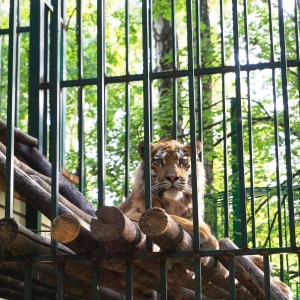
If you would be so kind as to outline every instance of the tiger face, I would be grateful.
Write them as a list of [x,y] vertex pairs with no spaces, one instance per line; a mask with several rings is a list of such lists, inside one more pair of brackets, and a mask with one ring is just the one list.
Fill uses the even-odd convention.
[[[163,140],[151,145],[151,186],[152,196],[157,197],[162,197],[171,198],[175,201],[185,196],[191,196],[192,194],[191,160],[191,153],[190,144],[186,145],[183,145],[176,141],[172,140],[169,141]],[[144,147],[143,142],[141,142],[138,149],[142,158],[144,154],[143,147]],[[197,142],[197,153],[201,152],[201,146],[200,142]],[[200,165],[198,171],[202,171]]]
[[[191,218],[192,208],[192,183],[191,160],[191,148],[190,144],[184,145],[174,140],[163,140],[151,144],[151,181],[152,205],[164,208],[168,213],[182,216],[189,219]],[[205,177],[203,168],[201,162],[197,160],[197,185],[200,215],[200,217],[203,217],[203,198],[205,182]],[[140,180],[144,177],[144,162],[142,162],[136,175],[136,178],[140,184],[144,186],[145,182]],[[144,159],[144,142],[140,142],[138,149],[141,158]],[[201,143],[197,141],[196,146],[197,154],[199,154],[201,150]]]

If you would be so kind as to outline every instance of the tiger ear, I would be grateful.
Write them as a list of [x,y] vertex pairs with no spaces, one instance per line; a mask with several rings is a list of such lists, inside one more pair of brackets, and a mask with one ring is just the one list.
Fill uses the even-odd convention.
[[[145,155],[144,156],[145,148],[145,143],[144,141],[140,141],[138,145],[138,151],[140,155],[141,159],[145,160],[144,159]],[[150,143],[150,150],[153,146],[152,143]]]
[[144,141],[140,141],[137,148],[141,158],[144,159]]
[[[202,150],[202,145],[200,141],[198,140],[196,140],[196,148],[197,156]],[[190,152],[191,144],[189,144],[191,143],[187,144],[187,146],[189,149]]]
[[202,150],[202,145],[200,141],[198,140],[196,140],[196,146],[197,156]]

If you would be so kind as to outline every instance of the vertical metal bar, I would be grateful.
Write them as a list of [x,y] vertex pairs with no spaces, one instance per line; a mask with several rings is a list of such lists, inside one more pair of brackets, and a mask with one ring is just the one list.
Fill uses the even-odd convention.
[[[144,120],[144,141],[145,145],[144,149],[145,161],[145,182],[147,183],[145,186],[145,209],[149,209],[152,205],[151,192],[151,153],[150,144],[152,139],[151,124],[152,124],[151,119],[151,99],[150,86],[150,68],[149,39],[150,35],[149,28],[149,21],[150,17],[149,15],[150,9],[148,0],[142,0],[142,14],[143,54],[143,96],[144,112],[143,116]],[[147,250],[151,252],[152,246],[151,240],[146,239],[147,246]]]
[[[59,162],[60,138],[60,68],[60,52],[61,30],[61,0],[53,0],[53,11],[51,15],[51,26],[50,49],[50,79],[52,86],[50,93],[50,116],[51,120],[50,135],[50,158],[52,166],[52,172],[51,177],[52,181],[51,190],[51,220],[58,216],[58,176],[60,168]],[[57,244],[53,241],[52,246],[53,253],[57,248]]]
[[[19,101],[20,79],[20,49],[21,35],[19,34],[17,34],[16,39],[16,67],[15,71],[16,73],[15,77],[16,75],[15,81],[16,79],[15,86],[15,113],[14,111],[15,117],[15,121],[14,126],[17,127],[18,127],[19,121]],[[17,17],[18,15],[17,22],[17,31],[20,26],[20,4],[18,0],[17,7]]]
[[8,63],[8,71],[7,108],[7,142],[6,146],[7,150],[6,155],[6,180],[5,203],[5,217],[13,217],[13,208],[14,172],[14,136],[15,114],[15,106],[16,72],[16,56],[17,50],[16,46],[17,34],[17,0],[10,1],[9,24],[9,40]]
[[32,299],[32,263],[28,262],[27,261],[24,265],[25,270],[24,275],[24,300],[28,300]]
[[167,281],[167,260],[168,259],[164,258],[160,260],[160,295],[162,300],[166,300],[168,299],[167,286],[168,288]]
[[265,299],[271,299],[270,284],[270,270],[269,259],[268,255],[264,255],[263,257],[264,267],[264,275],[265,293]]
[[60,263],[57,266],[57,294],[56,296],[58,300],[63,300],[64,298],[64,264]]
[[199,238],[198,200],[197,189],[197,180],[196,176],[197,172],[197,166],[196,161],[197,157],[196,146],[196,134],[195,101],[195,89],[194,74],[194,70],[193,37],[193,13],[192,0],[186,0],[187,22],[187,33],[188,55],[188,73],[189,95],[189,106],[190,128],[191,150],[191,158],[192,180],[193,209],[193,222],[194,238],[193,243],[195,251],[196,250],[200,249]]
[[[37,138],[39,142],[38,146],[38,150],[42,152],[43,150],[44,136],[45,132],[43,131],[44,121],[44,100],[43,93],[40,89],[40,83],[44,81],[44,57],[45,43],[44,45],[45,4],[41,1],[32,1],[30,7],[30,29],[29,34],[30,38],[29,53],[29,81],[28,114],[28,133],[32,136]],[[29,204],[26,202],[26,227],[39,230],[41,229],[41,214]]]
[[[85,183],[85,173],[84,150],[84,87],[79,85],[78,90],[78,118],[79,116],[78,125],[78,131],[79,153],[79,165],[78,163],[79,171],[79,189],[84,195]],[[77,59],[78,77],[79,81],[83,79],[83,61],[82,38],[82,0],[77,0],[76,9],[76,22],[77,24],[76,28],[77,48]]]
[[126,300],[132,300],[133,298],[133,265],[132,261],[126,260]]
[[105,84],[104,80],[105,72],[105,0],[98,0],[97,5],[98,9],[97,20],[97,26],[98,30],[97,39],[97,46],[98,52],[97,59],[97,99],[98,103],[97,112],[97,128],[98,132],[97,133],[98,139],[97,143],[98,153],[98,207],[104,206],[105,200],[106,173],[105,165],[106,157],[106,105]]
[[[65,166],[66,148],[65,146],[66,134],[66,89],[60,89],[60,115],[59,113],[60,119],[60,135],[59,152],[60,150],[59,162],[60,166]],[[61,42],[60,43],[60,61],[61,59],[60,68],[60,79],[62,82],[65,78],[66,68],[66,56],[65,47],[66,49],[65,29],[67,25],[65,15],[66,17],[66,9],[65,5],[66,1],[62,0],[61,1],[61,23],[60,25],[63,30],[61,30],[60,35]]]
[[[252,227],[251,233],[252,247],[255,248],[256,246],[256,233],[255,210],[254,187],[254,170],[253,147],[253,139],[252,116],[251,92],[251,84],[250,71],[247,71],[247,90],[248,112],[248,129],[249,151],[249,158],[250,180],[250,191],[251,213],[251,229]],[[251,64],[250,63],[249,58],[249,45],[248,22],[248,4],[247,0],[244,0],[244,23],[245,31],[246,51],[246,55],[247,65]]]
[[[48,47],[49,43],[49,21],[50,19],[49,14],[49,10],[48,6],[45,6],[44,15],[44,42],[42,47],[44,48],[44,53],[43,57],[44,65],[43,63],[44,75],[44,82],[48,82],[49,80],[48,76],[49,70],[49,61],[48,63],[49,51]],[[43,96],[43,108],[42,112],[44,121],[41,127],[42,129],[42,140],[43,146],[41,147],[42,153],[46,156],[47,156],[48,148],[48,130],[47,126],[48,116],[48,99],[49,97],[48,93],[49,93],[47,89],[42,90]],[[44,0],[40,0],[43,4],[44,4]]]
[[[203,106],[202,85],[202,77],[198,75],[197,80],[197,105],[198,111],[197,115],[198,119],[198,138],[202,143],[203,145]],[[200,18],[201,14],[200,10],[201,10],[200,0],[194,2],[196,2],[196,26],[196,54],[197,68],[201,68],[201,20]],[[203,150],[201,153],[201,161],[204,162],[203,159]],[[204,212],[200,212],[201,215]]]
[[149,146],[151,141],[151,118],[150,120],[151,111],[150,113],[151,108],[150,101],[151,103],[150,94],[150,76],[149,53],[149,36],[150,36],[148,24],[149,24],[149,3],[147,0],[143,0],[142,5],[142,12],[143,34],[143,90],[144,112],[144,129],[145,151],[145,180],[148,184],[147,183],[145,187],[146,203],[146,209],[151,208],[151,187],[150,164],[150,150]]
[[288,86],[287,73],[287,60],[286,53],[284,21],[283,8],[283,1],[279,0],[278,3],[279,27],[279,32],[281,55],[280,54],[281,60],[280,62],[281,66],[281,76],[282,86],[283,108],[284,123],[285,145],[286,164],[287,178],[287,189],[288,201],[289,219],[290,239],[290,243],[292,247],[296,247],[295,221],[294,210],[293,180],[293,176],[291,163],[291,144],[290,131],[289,108]]
[[241,85],[241,73],[239,57],[240,52],[239,49],[239,37],[238,14],[238,5],[237,0],[232,0],[233,12],[233,19],[234,41],[234,51],[235,65],[234,67],[235,71],[236,105],[236,111],[237,133],[237,144],[238,162],[239,184],[239,199],[238,199],[240,206],[240,220],[236,220],[239,229],[242,234],[241,241],[242,239],[242,245],[238,245],[244,248],[248,248],[247,239],[247,232],[246,209],[246,198],[245,183],[244,156],[243,131],[242,112],[242,108]]
[[[130,87],[129,82],[126,81],[125,98],[125,109],[126,113],[125,126],[125,196],[126,198],[129,194],[129,187],[130,179],[129,181],[130,167]],[[126,51],[126,76],[128,76],[130,72],[129,70],[130,64],[130,56],[129,51],[130,47],[130,43],[129,34],[130,36],[129,15],[130,11],[129,10],[129,0],[125,0],[125,37]]]
[[[280,169],[279,145],[278,121],[277,102],[276,85],[275,70],[273,67],[272,72],[272,79],[273,99],[273,103],[274,125],[274,141],[275,149],[276,171],[276,194],[277,200],[278,222],[278,231],[279,247],[283,247],[283,235],[282,224],[281,201],[281,192]],[[270,42],[270,49],[271,51],[270,56],[271,62],[275,62],[274,51],[274,41],[273,24],[272,5],[272,1],[268,0],[269,20]],[[281,278],[283,278],[283,258],[284,257],[280,256],[281,274]]]
[[230,293],[230,300],[235,300],[236,298],[236,292],[235,285],[236,287],[235,278],[235,257],[233,256],[231,256],[229,260],[229,275]]
[[[177,44],[176,23],[176,5],[175,1],[171,1],[171,14],[172,34],[172,67],[174,74],[178,67],[177,60]],[[173,79],[173,134],[172,132],[173,139],[177,139],[178,137],[178,108],[177,110],[178,104],[178,84],[177,77],[174,76]]]
[[[224,202],[224,237],[229,237],[230,232],[229,231],[229,195],[228,191],[229,187],[228,182],[228,158],[227,127],[227,116],[226,93],[226,86],[225,75],[226,74],[222,73],[222,106],[223,122],[222,126],[223,132],[223,146],[224,168],[224,198],[223,196]],[[221,38],[221,65],[225,67],[225,53],[224,18],[224,6],[223,1],[220,1],[220,16]]]
[[[190,128],[191,152],[192,189],[193,213],[193,234],[194,232],[193,246],[194,250],[200,250],[199,224],[199,213],[197,189],[198,184],[196,176],[197,172],[197,166],[196,161],[197,157],[196,146],[196,125],[195,90],[194,67],[194,41],[193,34],[194,30],[193,23],[193,0],[187,0],[186,3],[187,25],[187,34],[188,56],[188,75],[189,97],[189,106]],[[195,299],[201,299],[201,266],[200,259],[195,259]]]
[[[294,0],[294,20],[295,28],[296,46],[296,57],[298,61],[300,58],[300,54],[299,37],[299,29],[298,25],[299,23],[298,6],[298,1]],[[299,107],[299,115],[300,113],[300,68],[299,66],[297,67],[297,71],[298,81],[297,79],[298,87]]]
[[97,261],[92,261],[92,299],[94,300],[98,300],[99,298],[99,262]]
[[195,268],[195,300],[201,300],[202,298],[202,286],[201,269],[201,262],[200,258],[195,258],[194,262]]

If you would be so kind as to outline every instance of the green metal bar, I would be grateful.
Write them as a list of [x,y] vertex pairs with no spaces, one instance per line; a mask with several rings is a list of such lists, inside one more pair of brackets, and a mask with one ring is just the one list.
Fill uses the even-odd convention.
[[9,24],[9,38],[8,71],[7,106],[7,128],[6,161],[6,174],[5,211],[5,217],[13,217],[13,205],[14,201],[13,197],[14,185],[14,137],[15,115],[15,106],[16,84],[16,73],[17,35],[17,17],[18,19],[17,10],[17,0],[10,1]]
[[[142,19],[143,49],[143,98],[144,112],[143,116],[144,124],[144,148],[145,170],[145,182],[148,184],[145,184],[145,209],[148,209],[152,207],[151,188],[151,155],[150,144],[152,140],[152,130],[151,126],[152,122],[152,115],[151,111],[152,107],[152,102],[151,104],[152,97],[150,89],[151,84],[150,79],[150,74],[151,68],[150,61],[149,40],[150,32],[149,28],[150,9],[148,0],[142,0]],[[148,239],[146,239],[146,246],[148,251],[152,251],[152,242]]]
[[64,290],[64,272],[65,274],[64,268],[64,264],[60,263],[57,266],[57,291],[56,298],[59,300],[63,300],[64,298],[65,291]]
[[168,259],[164,258],[160,260],[160,296],[162,300],[166,300],[168,299],[168,295],[167,288],[168,287],[167,280],[167,260]]
[[[130,171],[130,136],[131,138],[130,131],[130,84],[126,81],[125,94],[125,109],[126,113],[125,122],[125,189],[124,193],[126,198],[130,192],[129,184],[130,186],[130,181],[129,177]],[[126,76],[128,76],[130,72],[130,52],[129,54],[130,48],[130,18],[129,0],[125,0],[125,25],[126,55]]]
[[97,47],[98,51],[97,60],[97,99],[98,103],[97,112],[97,131],[98,129],[97,135],[98,139],[97,143],[98,153],[98,207],[104,206],[105,202],[105,196],[106,174],[106,168],[105,170],[106,162],[105,154],[106,150],[106,104],[105,85],[104,81],[105,69],[105,7],[105,0],[98,0],[97,5],[98,9],[97,20],[97,26],[98,30],[97,39]]
[[[38,139],[39,143],[38,146],[38,150],[42,152],[44,147],[43,143],[44,141],[44,134],[43,127],[45,122],[44,117],[44,102],[43,93],[40,89],[40,83],[41,79],[44,79],[44,29],[45,5],[40,1],[31,1],[30,8],[30,29],[29,34],[30,34],[29,57],[29,87],[28,94],[29,92],[28,103],[28,134]],[[38,230],[41,230],[41,214],[29,204],[26,203],[26,227]],[[35,41],[41,41],[38,43]]]
[[[16,32],[19,33],[24,33],[29,32],[30,28],[29,26],[17,26],[16,28]],[[0,29],[0,35],[10,34],[8,33],[10,33],[10,29],[8,28],[4,28],[6,29]],[[18,14],[15,15],[18,16]]]
[[[201,141],[202,145],[202,148],[204,148],[203,141],[203,104],[202,83],[202,76],[198,76],[196,77],[197,83],[197,92],[196,96],[197,106],[197,114],[195,114],[195,118],[197,115],[198,121],[198,136],[197,138]],[[202,61],[201,52],[201,7],[200,0],[196,0],[195,3],[196,17],[195,15],[196,21],[196,25],[195,23],[196,31],[196,64],[195,68],[201,68],[201,59]],[[202,163],[203,161],[204,163],[204,152],[202,151],[200,155]],[[201,211],[200,214],[204,214]]]
[[230,256],[229,263],[229,276],[230,294],[230,300],[235,300],[236,298],[236,293],[235,272],[235,258],[234,256]]
[[[229,237],[230,233],[229,224],[229,190],[228,177],[229,179],[228,170],[229,170],[228,163],[228,152],[227,129],[227,114],[226,91],[226,82],[225,75],[226,74],[222,73],[222,113],[223,117],[222,121],[223,143],[224,170],[224,194],[223,198],[224,204],[224,237]],[[220,18],[221,40],[221,65],[225,67],[225,50],[224,17],[224,6],[223,1],[220,1]]]
[[268,255],[264,255],[263,258],[264,258],[263,263],[264,261],[264,274],[265,292],[265,299],[271,299],[271,295],[270,288],[271,288],[270,281],[270,268],[269,259]]
[[100,296],[99,295],[99,265],[98,261],[92,261],[92,299],[94,300],[98,300]]
[[[177,60],[178,60],[177,51],[177,44],[176,23],[176,5],[175,1],[171,1],[171,13],[172,35],[172,68],[174,72],[178,69],[178,65]],[[173,79],[173,130],[172,135],[174,140],[175,139],[176,140],[178,136],[178,82],[177,77],[174,76]]]
[[24,274],[24,300],[28,300],[32,299],[32,263],[28,262],[24,264],[25,271]]
[[[249,180],[250,185],[249,189],[250,191],[251,213],[251,235],[252,247],[256,248],[256,233],[255,210],[255,205],[254,182],[254,178],[255,174],[254,170],[253,147],[253,137],[252,114],[251,90],[251,82],[250,71],[247,71],[247,97],[248,111],[247,115],[248,127],[249,154],[249,156],[250,182]],[[248,18],[248,4],[247,0],[243,0],[244,8],[244,20],[246,48],[246,56],[247,64],[251,63],[250,62],[249,57],[250,53],[249,46]]]
[[133,298],[133,265],[132,261],[128,260],[126,260],[126,300],[132,300]]
[[[58,215],[58,176],[60,169],[60,159],[59,155],[60,145],[60,96],[61,91],[60,86],[60,74],[61,76],[60,59],[61,25],[61,0],[56,0],[52,2],[54,8],[51,17],[50,57],[50,80],[52,83],[52,87],[50,91],[50,116],[51,120],[50,133],[50,159],[52,166],[52,172],[51,177],[52,181],[51,188],[51,218],[52,222]],[[54,241],[52,244],[52,251],[56,253],[57,245]]]
[[[84,195],[85,191],[85,175],[84,144],[84,86],[79,86],[78,89],[78,131],[79,153],[79,160],[78,164],[79,174],[79,189]],[[83,60],[82,37],[83,39],[82,30],[82,0],[77,0],[76,9],[76,22],[77,26],[76,27],[77,49],[77,58],[78,78],[80,81],[83,77]]]
[[5,217],[9,218],[13,218],[13,205],[14,201],[13,197],[14,185],[14,138],[15,116],[15,103],[16,81],[16,72],[17,34],[17,0],[10,1],[9,24],[9,42],[8,65],[8,69],[7,100],[7,133],[6,156],[6,172],[5,181],[6,185],[5,192]]
[[287,177],[287,186],[288,202],[289,218],[290,240],[291,245],[295,247],[296,245],[295,221],[294,208],[293,180],[292,162],[291,155],[291,140],[290,131],[289,108],[288,86],[287,71],[287,61],[286,52],[284,22],[283,8],[283,4],[282,0],[279,0],[278,3],[279,27],[279,32],[281,55],[281,76],[282,86],[283,108],[284,123],[285,145],[285,154]]
[[[21,38],[19,33],[16,37],[16,60],[15,73],[16,71],[15,80],[16,80],[15,85],[15,113],[14,111],[15,117],[15,127],[18,127],[19,123],[19,110],[20,86],[20,42]],[[20,9],[20,5],[18,0],[17,7],[17,14],[18,18],[17,22],[19,23]],[[18,33],[18,26],[17,28],[17,33]]]
[[194,45],[193,36],[193,6],[191,0],[186,0],[187,20],[187,44],[189,45],[188,50],[188,74],[189,96],[189,106],[190,128],[191,152],[191,166],[192,176],[193,216],[193,231],[194,233],[193,246],[195,250],[199,250],[200,248],[199,230],[198,207],[198,202],[197,187],[198,185],[196,176],[197,172],[197,166],[196,159],[197,161],[196,142],[196,121],[195,114],[196,110],[195,105],[195,91],[194,68],[194,64],[193,43]]
[[[272,72],[272,77],[273,99],[273,103],[274,125],[274,141],[275,149],[276,171],[276,193],[277,201],[278,223],[278,234],[279,246],[282,247],[283,245],[282,213],[281,210],[282,206],[281,202],[282,196],[281,191],[280,168],[279,140],[278,120],[277,105],[277,100],[276,87],[277,85],[275,77],[275,70],[273,67]],[[272,8],[272,4],[271,0],[268,0],[269,20],[270,41],[271,57],[271,61],[273,62],[275,61],[274,50],[274,44],[273,23]],[[283,255],[279,255],[280,265],[280,279],[284,281],[284,260]]]
[[151,183],[150,168],[151,161],[150,144],[152,140],[151,131],[151,106],[150,85],[151,85],[149,76],[150,72],[149,57],[149,38],[150,34],[149,29],[149,4],[147,0],[143,0],[142,5],[142,12],[143,34],[143,70],[143,92],[144,114],[144,131],[145,153],[145,182],[147,183],[145,186],[145,193],[146,201],[145,205],[147,209],[151,207]]
[[[233,239],[234,243],[240,247],[242,244],[241,231],[240,200],[240,183],[238,179],[238,162],[237,139],[237,135],[232,135],[231,140],[232,155],[231,160],[232,178],[232,199],[233,221]],[[236,115],[235,111],[236,103],[236,98],[231,98],[231,132],[237,132]]]
[[239,183],[239,202],[240,208],[237,214],[240,214],[240,231],[242,235],[241,238],[241,244],[236,246],[246,248],[248,247],[247,236],[246,204],[245,178],[244,161],[244,147],[243,140],[244,136],[243,132],[242,111],[241,83],[241,73],[239,57],[240,57],[239,42],[239,34],[238,11],[238,5],[237,0],[232,0],[233,10],[233,19],[234,41],[235,74],[236,104],[237,140],[238,165]]
[[196,258],[194,261],[195,271],[195,280],[194,278],[195,286],[195,300],[201,300],[202,298],[202,285],[201,268],[201,262],[200,258]]
[[[221,66],[219,67],[195,68],[194,70],[195,76],[199,76],[208,75],[233,73],[235,70],[235,66]],[[271,69],[280,69],[280,62],[269,62],[267,63],[262,63],[245,65],[241,65],[240,68],[241,71],[251,71]],[[160,79],[170,78],[174,77],[179,78],[188,76],[188,70],[175,70],[177,71],[159,72],[154,72],[149,75],[151,80]],[[115,76],[105,77],[105,84],[114,83],[128,82],[135,81],[143,81],[143,74],[131,74],[127,76]],[[88,78],[80,80],[63,80],[61,83],[61,87],[68,87],[93,85],[97,85],[97,78]],[[298,60],[290,60],[286,62],[288,67],[298,67]],[[46,83],[41,86],[45,89],[51,86],[49,83]]]

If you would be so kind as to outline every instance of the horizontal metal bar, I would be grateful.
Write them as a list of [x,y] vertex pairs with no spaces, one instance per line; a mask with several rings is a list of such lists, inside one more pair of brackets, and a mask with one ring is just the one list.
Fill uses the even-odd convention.
[[[195,76],[212,75],[220,74],[233,73],[234,71],[234,66],[220,66],[222,67],[203,68],[195,69]],[[130,75],[105,77],[105,84],[118,83],[123,83],[143,80],[143,74],[134,74]],[[179,71],[161,72],[155,72],[150,73],[150,79],[152,80],[169,78],[173,78],[188,77],[188,70],[177,70]],[[271,70],[276,69],[281,67],[280,62],[270,62],[268,63],[261,63],[257,64],[241,65],[241,71],[253,71],[270,69]],[[61,82],[61,88],[70,87],[96,85],[97,81],[97,78],[85,78],[87,79],[70,80],[66,80]],[[287,62],[287,67],[300,67],[300,60],[291,60]],[[52,84],[46,82],[41,84],[41,89],[50,89]]]
[[[16,32],[18,33],[22,33],[29,32],[30,28],[30,26],[26,26],[22,27],[17,27]],[[7,28],[5,29],[0,29],[0,35],[10,34],[9,33],[9,29]]]
[[[280,248],[273,248],[251,249],[239,249],[217,250],[206,250],[184,251],[165,252],[141,253],[121,253],[103,254],[99,254],[98,259],[100,261],[109,259],[113,260],[118,259],[124,260],[125,259],[154,259],[177,258],[198,258],[210,256],[216,257],[225,256],[233,256],[256,255],[287,254],[296,254],[300,255],[300,247],[290,248],[292,247],[282,247]],[[7,262],[15,263],[16,262],[34,262],[36,261],[49,262],[82,261],[90,261],[95,260],[94,256],[92,257],[88,255],[31,255],[33,256],[19,257],[9,257],[1,258],[0,263]]]

